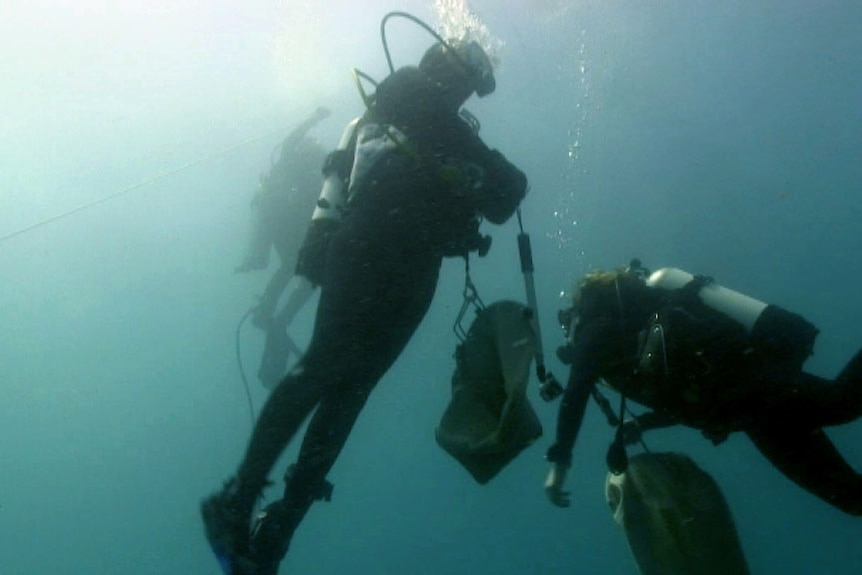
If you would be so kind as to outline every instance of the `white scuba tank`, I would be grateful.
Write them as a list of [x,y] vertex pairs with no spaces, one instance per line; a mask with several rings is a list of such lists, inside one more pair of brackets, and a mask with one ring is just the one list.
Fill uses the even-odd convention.
[[[758,319],[766,308],[768,304],[722,286],[711,280],[703,286],[698,292],[699,299],[707,306],[739,322],[750,333]],[[676,268],[663,268],[652,273],[646,281],[646,285],[652,288],[666,290],[673,290],[681,288],[694,279],[692,274]]]
[[[312,221],[324,219],[338,223],[341,219],[343,210],[347,202],[347,183],[336,167],[330,167],[324,171],[324,182],[312,216]],[[353,139],[360,118],[356,117],[346,126],[338,145],[337,150],[343,152],[347,151]]]

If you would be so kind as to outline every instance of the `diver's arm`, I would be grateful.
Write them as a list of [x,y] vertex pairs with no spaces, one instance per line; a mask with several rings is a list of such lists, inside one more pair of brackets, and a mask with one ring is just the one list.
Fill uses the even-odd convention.
[[288,149],[293,149],[301,142],[311,128],[322,120],[328,117],[332,112],[328,109],[322,106],[317,108],[311,116],[292,130],[285,140],[283,146]]
[[570,375],[562,399],[558,415],[556,441],[548,451],[547,457],[549,461],[568,465],[571,461],[571,453],[577,437],[593,387],[600,376],[600,368],[609,357],[618,328],[613,322],[602,320],[595,320],[579,327],[572,344]]
[[595,381],[585,377],[583,372],[577,368],[577,359],[572,365],[568,382],[560,406],[557,422],[557,437],[556,441],[547,452],[546,458],[551,464],[544,486],[546,495],[553,505],[564,508],[570,505],[570,492],[563,489],[568,471],[571,465],[572,450],[582,423],[590,393]]
[[475,196],[475,207],[482,216],[492,223],[499,225],[508,220],[515,212],[528,191],[528,181],[526,175],[512,163],[498,150],[490,148],[458,117],[457,127],[453,126],[450,133],[458,133],[462,157],[468,162],[479,166],[481,175],[474,188]]
[[577,358],[572,365],[568,382],[560,404],[557,421],[556,440],[547,453],[546,459],[551,462],[567,466],[571,465],[572,451],[584,417],[591,391],[596,379],[584,370],[578,368]]
[[502,153],[496,150],[489,150],[484,159],[483,168],[485,172],[482,184],[480,203],[478,207],[481,214],[490,222],[498,225],[503,223],[511,217],[527,193],[528,184],[526,175],[512,163],[508,161]]
[[571,465],[572,451],[581,427],[588,402],[593,388],[600,376],[601,367],[613,351],[614,336],[618,333],[613,322],[599,320],[583,326],[577,332],[573,345],[570,375],[561,403],[558,415],[556,440],[547,453],[546,458],[552,465],[545,483],[545,492],[551,502],[560,507],[569,507],[569,493],[563,487],[568,470]]

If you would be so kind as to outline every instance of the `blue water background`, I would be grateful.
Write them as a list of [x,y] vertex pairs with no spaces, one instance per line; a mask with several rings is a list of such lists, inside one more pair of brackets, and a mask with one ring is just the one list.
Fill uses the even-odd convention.
[[[353,65],[380,79],[386,71],[377,26],[387,10],[402,9],[434,21],[428,2],[223,2],[72,3],[58,0],[0,7],[0,106],[0,237],[119,192],[118,197],[0,242],[0,571],[5,575],[108,573],[123,575],[217,573],[197,515],[198,502],[232,472],[245,447],[251,424],[234,352],[236,324],[261,291],[268,274],[233,275],[245,241],[249,199],[274,145],[318,104],[334,109],[333,117],[313,133],[330,148],[362,105],[348,72]],[[503,45],[496,94],[467,104],[483,123],[483,138],[528,172],[532,187],[522,215],[533,242],[541,317],[551,372],[566,377],[552,352],[561,339],[554,321],[561,293],[588,269],[615,267],[638,255],[650,267],[674,266],[711,275],[722,284],[803,314],[822,330],[807,370],[831,378],[862,343],[862,233],[862,4],[851,1],[647,1],[477,0],[470,5]],[[316,505],[298,532],[282,574],[462,575],[635,574],[635,564],[603,501],[604,453],[613,432],[592,406],[578,443],[571,477],[572,507],[563,511],[548,504],[541,488],[557,409],[530,392],[546,434],[487,486],[479,486],[434,443],[434,428],[449,398],[455,320],[464,279],[461,262],[447,261],[431,312],[398,363],[379,384],[330,478],[336,486],[332,503]],[[716,448],[692,431],[672,430],[648,437],[655,450],[685,450],[719,482],[731,506],[753,574],[856,575],[862,570],[862,524],[800,490],[775,471],[741,435]],[[473,263],[473,278],[484,299],[524,298],[512,221],[495,229],[491,255]],[[429,38],[403,21],[393,27],[391,46],[397,65],[415,62]],[[862,470],[862,422],[828,431],[854,468]],[[251,377],[262,347],[261,334],[246,326],[240,333],[242,356]],[[310,305],[294,324],[297,340],[306,342],[314,315]],[[266,391],[252,380],[255,407],[262,405]],[[294,442],[277,469],[293,460]]]

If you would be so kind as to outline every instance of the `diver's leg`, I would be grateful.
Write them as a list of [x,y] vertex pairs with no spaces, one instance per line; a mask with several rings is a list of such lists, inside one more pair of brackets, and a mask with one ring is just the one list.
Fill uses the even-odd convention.
[[759,427],[747,430],[748,435],[762,454],[787,477],[799,486],[841,510],[852,515],[862,515],[862,476],[854,471],[843,458],[822,429],[810,430],[801,430],[776,427]]
[[[309,349],[297,365],[273,391],[259,416],[244,460],[239,468],[238,477],[251,484],[262,482],[284,448],[312,409],[324,398],[350,384],[362,387],[362,365],[381,363],[383,371],[375,372],[377,378],[393,363],[398,354],[387,349],[394,344],[385,337],[394,330],[386,329],[387,322],[396,325],[404,319],[399,314],[410,314],[397,300],[378,298],[371,288],[386,281],[386,277],[377,276],[358,282],[346,282],[345,274],[360,278],[360,273],[348,261],[340,267],[329,262],[328,269],[337,268],[341,273],[332,272],[322,293],[316,316],[314,331]],[[399,353],[405,342],[399,340],[396,345]],[[411,324],[406,340],[416,326]]]
[[861,348],[848,363],[836,379],[838,381],[846,385],[853,385],[862,387],[862,350]]
[[287,443],[319,400],[324,386],[316,385],[314,372],[298,370],[286,378],[271,394],[258,419],[243,461],[236,475],[227,482],[222,490],[206,499],[201,506],[207,539],[226,572],[241,575],[254,572],[249,566],[245,571],[242,564],[248,561],[248,533],[252,510],[267,481],[267,475]]
[[799,372],[783,380],[779,377],[769,388],[769,393],[765,393],[754,403],[755,419],[771,426],[780,426],[787,421],[793,421],[794,428],[810,430],[849,423],[862,416],[862,351],[859,351],[848,363],[836,379],[832,381],[803,372]]
[[842,390],[842,398],[841,402],[844,408],[835,414],[842,419],[837,423],[848,423],[862,416],[862,350],[859,350],[843,369],[835,380],[834,385]]
[[291,467],[285,477],[284,497],[271,503],[259,514],[252,531],[250,545],[250,557],[260,570],[260,575],[275,575],[281,561],[287,552],[294,533],[314,501],[321,499],[329,500],[332,488],[325,478],[346,441],[350,431],[367,399],[373,385],[366,385],[364,390],[346,391],[331,394],[322,401],[312,418],[305,436],[297,463]]
[[[364,271],[355,269],[350,273],[351,281],[334,271],[339,288],[323,290],[318,314],[328,319],[317,323],[332,345],[326,390],[308,426],[297,461],[290,471],[283,499],[270,504],[256,523],[251,542],[251,556],[265,574],[276,573],[278,565],[287,551],[294,532],[314,501],[326,497],[326,476],[336,460],[373,388],[401,353],[425,315],[433,297],[440,260],[432,260],[425,266],[410,265],[411,270],[391,258],[388,264],[380,265],[380,258],[376,258],[378,265],[361,265]],[[333,293],[342,296],[333,299]]]
[[[311,343],[307,352],[296,366],[271,393],[258,418],[243,460],[236,475],[227,482],[223,490],[204,501],[201,509],[208,538],[217,556],[230,569],[241,569],[238,563],[248,559],[248,537],[252,510],[267,481],[267,475],[289,441],[327,390],[327,383],[332,381],[330,369],[333,357],[338,357],[339,332],[319,326],[336,326],[338,321],[339,306],[330,305],[319,307]],[[322,297],[323,301],[338,299],[338,290],[326,290],[337,292],[333,297]]]
[[235,272],[244,272],[264,269],[268,266],[271,246],[273,242],[271,230],[267,223],[265,215],[269,201],[269,193],[265,184],[255,195],[251,204],[252,211],[248,243],[242,262],[235,268]]
[[297,276],[297,286],[291,291],[285,304],[275,317],[274,322],[282,326],[286,329],[292,321],[295,316],[305,305],[314,293],[315,286],[308,280],[301,276]]
[[[258,378],[267,389],[271,389],[284,377],[290,353],[298,357],[302,355],[302,351],[287,334],[288,326],[299,311],[308,301],[313,294],[315,286],[302,276],[295,276],[292,271],[296,265],[296,255],[285,254],[286,246],[276,245],[282,264],[270,281],[265,294],[253,318],[255,325],[266,329],[266,339],[258,370]],[[276,306],[282,294],[294,277],[296,278],[296,285],[290,292],[282,309],[275,313]]]
[[[850,423],[862,416],[862,350],[859,350],[834,380],[818,387],[811,395],[809,409],[812,413],[812,418],[816,418],[822,427]],[[809,380],[814,376],[808,376]]]
[[302,355],[302,352],[288,334],[285,326],[274,320],[267,331],[265,342],[257,373],[258,378],[266,389],[273,389],[284,377],[286,373],[288,360],[291,353],[298,357]]
[[298,357],[302,355],[302,351],[288,334],[288,326],[293,317],[310,298],[314,290],[314,285],[299,276],[297,285],[290,293],[284,307],[271,320],[268,328],[265,343],[258,370],[258,378],[266,388],[271,389],[284,377],[287,367],[288,359],[291,353]]
[[336,375],[326,394],[322,397],[306,431],[293,474],[295,483],[312,485],[312,490],[322,483],[341,451],[360,413],[376,384],[397,359],[421,321],[430,302],[431,289],[426,301],[399,302],[388,301],[394,305],[390,308],[389,317],[381,313],[378,324],[362,338],[354,340],[348,349],[343,349],[339,362],[344,370]]
[[252,318],[253,324],[257,327],[265,330],[270,326],[273,321],[273,317],[280,298],[287,286],[293,275],[293,268],[281,265],[274,273],[270,279],[261,298]]

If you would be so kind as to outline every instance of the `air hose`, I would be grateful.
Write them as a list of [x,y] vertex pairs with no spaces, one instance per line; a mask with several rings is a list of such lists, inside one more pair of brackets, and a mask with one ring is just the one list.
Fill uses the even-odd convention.
[[243,382],[247,400],[252,427],[254,427],[256,418],[249,384],[247,379],[245,373],[240,346],[240,335],[241,329],[246,320],[253,314],[256,308],[252,306],[242,317],[238,323],[235,332],[235,350],[237,363],[240,375]]

